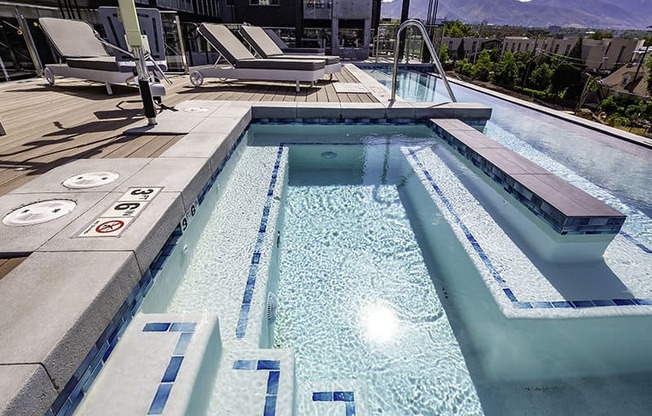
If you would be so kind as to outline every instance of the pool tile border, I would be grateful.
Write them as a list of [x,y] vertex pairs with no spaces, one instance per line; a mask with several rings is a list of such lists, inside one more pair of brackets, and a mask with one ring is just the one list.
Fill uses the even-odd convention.
[[344,402],[345,406],[346,416],[356,416],[355,400],[354,391],[319,391],[312,393],[312,402]]
[[249,315],[255,287],[259,266],[268,225],[269,216],[277,182],[278,174],[285,145],[280,142],[277,152],[275,163],[272,172],[266,196],[266,201],[263,210],[253,254],[250,263],[248,278],[246,284],[236,329],[236,339],[242,339],[245,337],[248,323]]
[[257,371],[268,371],[268,377],[266,387],[265,403],[264,407],[263,416],[275,416],[278,394],[280,375],[281,369],[280,360],[275,360],[259,359],[257,360],[234,360],[232,368],[234,370]]
[[[620,306],[652,306],[652,299],[636,298],[624,298],[581,300],[559,301],[520,301],[509,287],[505,280],[495,267],[486,253],[457,213],[455,209],[444,193],[434,180],[431,174],[424,166],[413,149],[409,148],[408,152],[413,159],[416,165],[421,171],[430,185],[454,219],[456,223],[461,229],[470,245],[486,266],[495,282],[498,284],[502,292],[516,309],[564,309],[568,308],[575,309],[595,308],[599,307]],[[652,252],[644,246],[646,252]]]
[[169,362],[159,384],[146,415],[161,415],[163,412],[177,376],[183,362],[185,354],[196,326],[196,322],[149,322],[143,327],[142,332],[158,332],[179,333],[179,338],[176,345]]

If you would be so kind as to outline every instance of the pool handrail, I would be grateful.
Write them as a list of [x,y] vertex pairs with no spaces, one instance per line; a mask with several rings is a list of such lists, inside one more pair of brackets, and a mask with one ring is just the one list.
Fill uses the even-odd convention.
[[444,70],[434,46],[428,35],[425,27],[422,22],[416,19],[408,19],[400,25],[397,31],[395,45],[393,69],[392,76],[391,97],[390,101],[395,102],[395,95],[397,80],[399,54],[400,34],[407,26],[416,26],[420,31],[423,39],[427,46],[434,63],[440,75],[450,97],[452,102],[458,102],[452,90],[448,81]]

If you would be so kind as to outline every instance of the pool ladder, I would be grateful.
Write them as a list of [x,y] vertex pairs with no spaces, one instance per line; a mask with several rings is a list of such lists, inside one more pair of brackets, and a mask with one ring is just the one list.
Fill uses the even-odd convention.
[[395,102],[395,96],[397,80],[399,54],[400,34],[407,26],[416,26],[420,31],[423,39],[427,46],[434,63],[438,71],[450,97],[452,102],[458,102],[451,88],[440,60],[433,44],[429,37],[426,29],[422,22],[416,19],[409,19],[401,24],[397,32],[395,46],[392,78],[391,97],[390,101]]

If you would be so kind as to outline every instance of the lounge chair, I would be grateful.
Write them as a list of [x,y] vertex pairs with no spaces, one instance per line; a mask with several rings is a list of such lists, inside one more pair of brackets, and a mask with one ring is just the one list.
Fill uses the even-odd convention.
[[[159,10],[150,8],[137,8],[137,13],[140,29],[142,34],[147,36],[149,47],[149,51],[151,58],[151,65],[156,65],[161,73],[167,70],[166,54],[163,28],[161,14]],[[109,43],[118,47],[114,52],[117,60],[122,65],[133,65],[133,57],[127,52],[128,46],[126,42],[124,25],[119,16],[118,7],[113,7],[101,6],[98,10],[105,33]]]
[[[193,86],[199,87],[205,78],[217,78],[247,80],[283,81],[295,81],[297,93],[300,89],[300,81],[314,82],[324,77],[325,60],[257,59],[238,39],[226,26],[217,24],[203,23],[198,28],[199,33],[221,54],[215,65],[211,65],[191,68],[190,75],[190,80]],[[220,58],[224,58],[228,64],[219,64]]]
[[325,48],[293,48],[288,46],[277,34],[273,29],[264,29],[267,34],[282,52],[288,54],[297,54],[320,55],[325,55]]
[[240,31],[241,35],[249,44],[252,48],[261,58],[268,59],[282,59],[303,60],[307,59],[324,60],[325,64],[325,74],[332,74],[340,71],[341,67],[340,58],[337,56],[315,55],[286,54],[281,50],[261,27],[253,26],[241,26]]
[[[129,85],[135,78],[135,65],[133,61],[120,61],[106,51],[104,44],[117,50],[118,48],[97,38],[92,27],[87,22],[45,17],[39,19],[39,25],[56,51],[66,63],[59,64],[47,64],[44,70],[44,76],[50,86],[55,85],[55,76],[69,77],[105,83],[108,95],[112,94],[111,84],[122,84]],[[163,87],[158,84],[158,88],[153,88],[152,93],[156,96],[164,95],[165,91]],[[148,68],[154,71],[156,66]],[[125,50],[120,52],[130,54]]]

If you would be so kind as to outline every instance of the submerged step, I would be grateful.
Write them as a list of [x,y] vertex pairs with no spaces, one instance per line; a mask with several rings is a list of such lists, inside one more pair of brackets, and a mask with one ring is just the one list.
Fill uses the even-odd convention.
[[77,415],[169,415],[202,414],[206,411],[222,350],[217,317],[213,315],[191,314],[140,314],[133,320],[78,409]]
[[211,414],[220,415],[259,416],[295,416],[294,409],[295,383],[295,363],[293,350],[287,349],[232,349],[224,352],[215,386],[213,397],[210,404]]
[[432,121],[438,134],[467,161],[474,171],[481,172],[490,179],[488,183],[494,190],[477,189],[475,195],[502,217],[527,245],[543,259],[559,262],[580,262],[596,260],[602,257],[606,249],[623,226],[626,216],[596,198],[493,140],[461,121],[445,119]]

